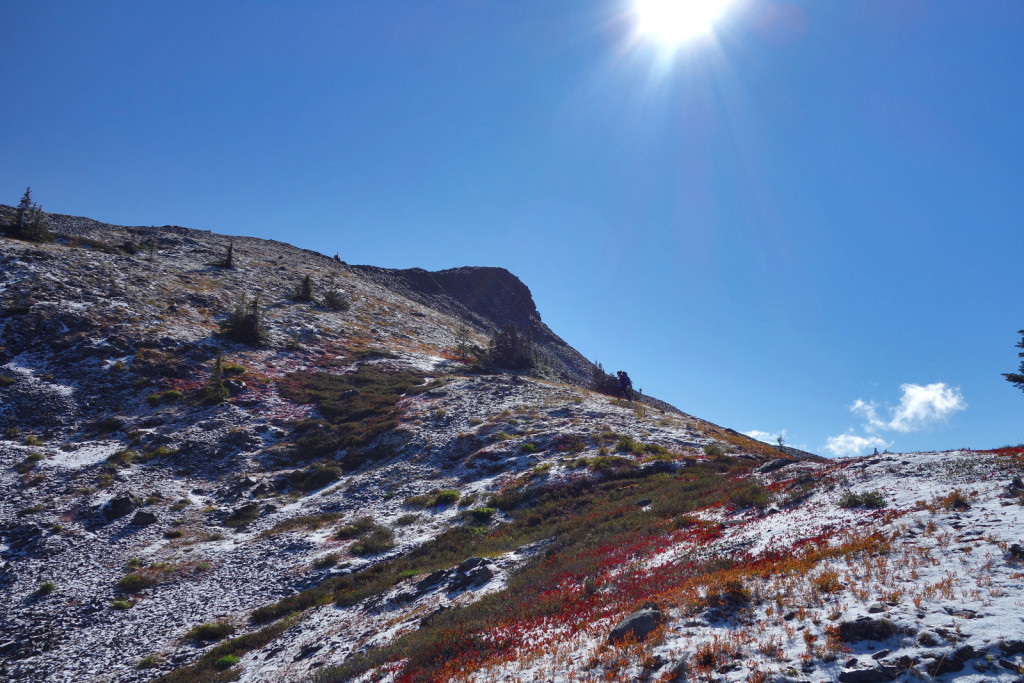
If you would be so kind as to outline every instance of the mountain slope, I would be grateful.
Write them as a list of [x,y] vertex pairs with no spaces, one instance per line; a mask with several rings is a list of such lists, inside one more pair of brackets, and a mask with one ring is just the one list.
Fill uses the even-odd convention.
[[[810,679],[869,680],[958,670],[983,679],[1016,679],[1015,602],[1021,600],[1019,541],[1023,514],[1010,480],[1024,472],[1021,452],[927,454],[842,462],[793,457],[675,409],[625,401],[587,391],[588,362],[543,325],[525,285],[502,269],[463,268],[433,273],[356,266],[280,243],[179,228],[123,228],[74,217],[50,215],[56,243],[35,244],[0,236],[0,676],[19,680],[535,680],[671,679],[679,674],[718,680]],[[462,325],[482,347],[488,332],[510,322],[533,332],[543,363],[535,375],[475,373],[452,352]],[[220,330],[258,296],[266,338],[261,345],[242,344]],[[315,301],[295,297],[309,274]],[[893,625],[879,625],[875,602]],[[230,245],[234,267],[222,267]]]

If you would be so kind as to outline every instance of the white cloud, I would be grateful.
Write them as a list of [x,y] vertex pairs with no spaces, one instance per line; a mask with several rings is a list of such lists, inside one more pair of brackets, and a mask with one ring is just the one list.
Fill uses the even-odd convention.
[[867,421],[866,427],[871,431],[890,430],[906,433],[919,430],[946,419],[952,414],[967,409],[967,404],[958,387],[950,387],[940,382],[927,385],[920,385],[909,383],[901,385],[902,395],[898,406],[889,408],[889,419],[884,419],[878,415],[878,403],[857,399],[850,408],[853,413],[862,415]]
[[767,432],[755,429],[743,432],[743,434],[757,440],[768,443],[777,444],[779,435],[781,435],[785,441],[787,431],[785,428],[779,432]]
[[824,448],[837,457],[854,457],[864,454],[868,449],[879,448],[887,449],[890,443],[877,436],[863,437],[850,432],[836,436],[829,437]]

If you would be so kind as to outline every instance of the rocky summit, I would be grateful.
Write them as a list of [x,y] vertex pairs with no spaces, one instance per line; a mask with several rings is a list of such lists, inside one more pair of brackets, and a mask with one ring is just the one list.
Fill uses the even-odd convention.
[[[1024,447],[831,460],[759,442],[632,391],[627,377],[603,373],[544,324],[526,285],[505,269],[468,267],[436,272],[358,266],[281,243],[176,227],[123,227],[48,213],[45,234],[0,240],[0,679],[24,681],[758,681],[1024,680]],[[14,210],[1,207],[0,221],[10,224]]]

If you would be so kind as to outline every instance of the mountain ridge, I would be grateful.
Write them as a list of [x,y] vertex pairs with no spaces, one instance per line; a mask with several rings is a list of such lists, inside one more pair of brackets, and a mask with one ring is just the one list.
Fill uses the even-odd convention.
[[[525,284],[503,269],[391,270],[354,266],[281,243],[177,228],[123,228],[71,217],[50,216],[56,243],[0,239],[0,676],[22,681],[293,681],[686,680],[729,681],[1020,680],[1024,667],[1019,612],[1024,514],[1024,448],[895,455],[833,461],[765,444],[675,409],[596,393],[585,387],[586,369],[548,337]],[[479,370],[455,352],[463,325],[477,347],[504,322],[523,323],[550,357],[536,373]],[[229,333],[255,309],[264,342],[246,344]]]

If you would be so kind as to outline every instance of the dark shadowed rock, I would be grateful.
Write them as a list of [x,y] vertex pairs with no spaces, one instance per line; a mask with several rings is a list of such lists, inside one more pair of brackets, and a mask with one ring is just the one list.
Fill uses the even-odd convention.
[[144,526],[152,524],[158,521],[157,515],[147,510],[138,510],[130,523],[134,525]]
[[642,641],[653,631],[666,620],[664,616],[658,609],[646,608],[633,613],[613,628],[609,635],[609,642],[615,643],[621,641],[631,634],[636,641]]
[[840,623],[839,628],[840,639],[845,642],[855,642],[868,640],[877,641],[883,641],[902,632],[892,621],[883,618],[875,619],[868,617],[861,617],[854,621],[847,621]]
[[437,570],[418,582],[417,582],[416,587],[418,591],[423,592],[428,590],[435,586],[439,585],[447,579],[449,572],[448,570]]
[[879,683],[896,680],[900,672],[898,668],[894,666],[887,666],[883,665],[878,667],[840,672],[838,680],[842,683]]
[[114,498],[107,503],[103,510],[106,517],[111,520],[120,518],[132,512],[140,506],[133,496],[125,493]]
[[973,647],[969,645],[965,645],[951,653],[948,653],[930,663],[927,667],[928,673],[933,676],[938,676],[948,673],[961,671],[965,668],[966,662],[978,656]]

